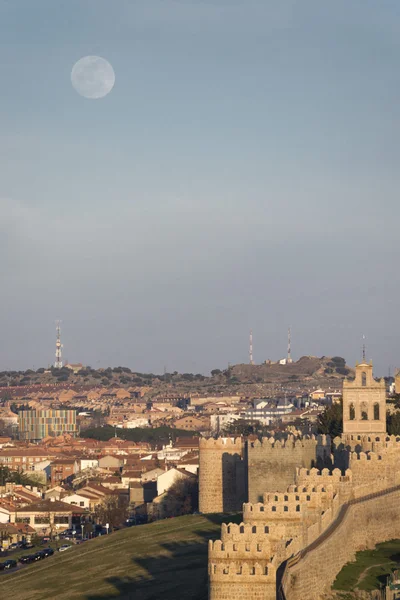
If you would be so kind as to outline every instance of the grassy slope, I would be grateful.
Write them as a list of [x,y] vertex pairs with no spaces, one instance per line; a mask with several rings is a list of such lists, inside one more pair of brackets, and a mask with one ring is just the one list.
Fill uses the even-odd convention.
[[371,591],[379,588],[380,583],[385,582],[387,575],[391,573],[394,568],[398,567],[398,563],[400,559],[400,540],[394,540],[377,545],[373,550],[364,551],[356,553],[356,562],[346,564],[338,575],[332,589],[352,591],[357,588],[362,590]]
[[[191,515],[123,530],[91,541],[32,565],[23,568],[19,571],[0,576],[0,598],[11,597],[15,600],[75,599],[98,600],[118,598],[141,600],[175,600],[179,598],[195,600],[207,599],[207,540],[219,538],[222,517],[216,516]],[[226,521],[235,520],[230,517]]]

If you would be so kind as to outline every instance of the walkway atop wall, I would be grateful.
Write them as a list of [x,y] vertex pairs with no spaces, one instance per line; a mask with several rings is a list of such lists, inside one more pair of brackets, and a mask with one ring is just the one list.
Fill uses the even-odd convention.
[[348,511],[351,506],[363,503],[372,500],[372,499],[385,496],[397,491],[400,491],[400,485],[396,485],[396,486],[372,493],[349,501],[342,505],[336,518],[320,536],[310,544],[300,551],[294,556],[283,563],[283,568],[281,572],[281,578],[279,582],[277,579],[277,600],[286,600],[286,597],[283,586],[288,575],[288,570],[295,565],[310,552],[319,547],[340,525],[344,519]]

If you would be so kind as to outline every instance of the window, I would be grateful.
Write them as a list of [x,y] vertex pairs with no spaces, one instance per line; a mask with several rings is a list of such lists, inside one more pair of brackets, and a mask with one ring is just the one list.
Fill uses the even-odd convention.
[[288,512],[288,506],[285,505],[284,508],[284,512]]
[[351,420],[355,420],[355,408],[353,403],[351,403],[349,407],[349,419]]
[[296,507],[296,511],[299,512],[300,512],[300,505],[297,505]]
[[84,501],[80,501],[80,506],[83,507],[84,507],[84,503],[85,505]]
[[269,533],[269,528],[270,527],[266,526],[264,528],[264,533],[267,534]]
[[274,504],[272,507],[272,512],[276,512],[276,507]]
[[367,383],[367,377],[366,372],[362,372],[361,379],[363,388],[364,387],[365,387]]
[[260,512],[264,512],[265,508],[264,505],[261,505],[260,508]]
[[284,497],[284,501],[287,502],[288,501],[288,497],[286,494]]
[[252,533],[257,533],[257,529],[256,526],[253,526],[252,529]]
[[243,534],[244,532],[244,526],[240,526],[240,533]]
[[57,524],[69,524],[69,520],[68,516],[55,516],[54,519],[54,523]]
[[368,406],[366,402],[363,402],[361,405],[361,420],[368,420]]
[[34,520],[35,524],[49,524],[49,516],[36,516],[35,514]]
[[379,420],[380,418],[380,414],[379,405],[380,404],[376,403],[374,405],[374,420]]

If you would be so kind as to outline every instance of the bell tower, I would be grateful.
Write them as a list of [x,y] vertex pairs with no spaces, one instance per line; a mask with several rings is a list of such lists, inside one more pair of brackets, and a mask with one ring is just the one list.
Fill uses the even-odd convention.
[[376,381],[373,376],[373,368],[372,363],[367,363],[364,358],[362,363],[356,365],[355,379],[351,381],[346,379],[343,383],[343,433],[356,435],[361,434],[386,434],[386,390],[385,383],[383,379]]

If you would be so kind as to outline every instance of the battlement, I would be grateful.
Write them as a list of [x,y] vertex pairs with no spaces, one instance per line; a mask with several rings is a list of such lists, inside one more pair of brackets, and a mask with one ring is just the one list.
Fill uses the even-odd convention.
[[[249,449],[262,449],[263,451],[282,450],[282,449],[289,450],[294,450],[308,447],[313,449],[317,444],[326,446],[330,445],[326,441],[327,436],[307,436],[299,438],[292,436],[288,436],[287,438],[279,439],[272,437],[264,437],[260,440],[258,439],[249,443]],[[326,438],[323,441],[322,437]]]
[[276,567],[271,563],[265,566],[258,563],[252,564],[245,563],[241,564],[237,564],[233,562],[229,563],[217,563],[210,560],[209,567],[209,573],[210,581],[217,580],[221,581],[225,579],[231,583],[251,583],[260,582],[266,584],[271,583],[275,586],[276,576]]
[[400,436],[391,435],[383,434],[353,434],[347,433],[340,436],[336,436],[333,441],[336,446],[347,441],[360,442],[376,442],[393,443],[400,444]]
[[318,484],[311,483],[313,484],[294,485],[288,486],[287,491],[292,493],[303,494],[311,495],[317,492],[324,492],[328,494],[334,494],[334,488],[331,483],[325,484],[322,483]]
[[235,542],[248,541],[246,542],[257,541],[265,541],[265,536],[269,534],[270,530],[269,526],[258,524],[254,524],[243,522],[239,524],[230,523],[228,524],[222,524],[221,529],[221,538],[224,543],[228,540]]
[[264,504],[271,503],[288,503],[293,504],[300,501],[305,503],[317,499],[321,498],[327,495],[333,495],[333,487],[331,484],[328,491],[323,484],[313,487],[308,485],[305,489],[299,485],[299,489],[291,489],[293,488],[297,488],[297,486],[290,486],[287,492],[282,493],[276,492],[272,493],[270,492],[266,492],[263,497]]
[[236,438],[222,437],[216,438],[199,438],[199,444],[200,450],[207,450],[211,449],[220,450],[226,450],[230,452],[237,450],[237,452],[241,454],[243,445],[243,441],[241,437]]
[[305,509],[304,504],[300,504],[300,501],[293,501],[292,502],[256,503],[257,504],[245,503],[243,505],[243,512],[245,521],[262,517],[263,520],[277,519],[300,518]]
[[377,454],[374,452],[352,452],[350,455],[351,462],[356,461],[380,461],[382,460],[382,456]]
[[248,558],[261,558],[266,559],[271,557],[271,545],[264,533],[264,540],[261,541],[254,539],[250,541],[242,541],[236,542],[231,540],[221,541],[223,540],[209,541],[209,560],[218,559],[220,560],[225,559],[244,560]]
[[[310,478],[316,480],[319,478],[326,480],[327,482],[331,481],[332,483],[344,481],[348,481],[348,479],[344,479],[340,470],[341,469],[335,469],[332,471],[326,468],[321,470],[314,468],[310,469],[300,468],[296,468],[296,479],[301,480],[304,478]],[[346,477],[351,477],[351,473],[348,469],[346,472]]]

